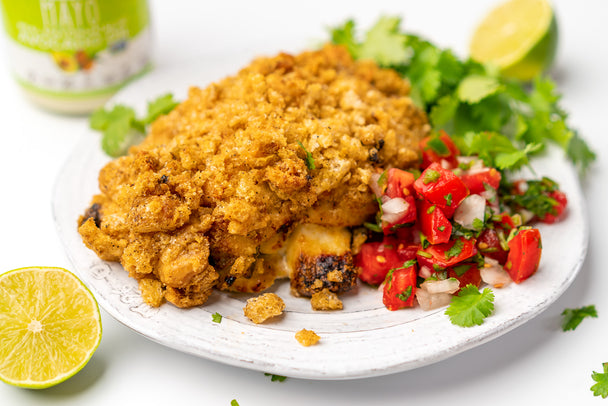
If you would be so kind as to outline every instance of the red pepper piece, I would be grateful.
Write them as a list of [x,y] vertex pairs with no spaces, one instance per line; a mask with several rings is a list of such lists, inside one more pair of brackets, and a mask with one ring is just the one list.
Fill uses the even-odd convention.
[[480,194],[486,190],[484,184],[486,184],[494,189],[498,189],[500,183],[501,177],[501,173],[494,168],[487,168],[482,171],[477,172],[473,173],[465,173],[461,175],[461,179],[468,189],[471,194]]
[[407,307],[413,307],[416,289],[417,273],[414,265],[406,268],[394,269],[388,273],[384,287],[383,294],[383,303],[387,309],[392,311]]
[[396,268],[402,266],[405,261],[401,260],[397,252],[398,241],[393,238],[388,237],[381,242],[370,242],[362,245],[360,251],[355,257],[355,266],[360,267],[361,271],[359,278],[363,281],[370,284],[377,285],[382,283],[390,269]]
[[504,266],[514,282],[520,283],[535,273],[538,268],[541,256],[542,248],[541,236],[538,229],[525,229],[519,231],[508,243],[510,249],[507,261]]
[[424,169],[433,163],[441,163],[441,161],[447,162],[450,168],[454,168],[458,167],[457,157],[461,154],[459,150],[446,132],[441,130],[438,136],[429,136],[422,139],[419,144],[422,152],[422,163],[421,168]]
[[447,243],[450,238],[452,230],[452,225],[441,209],[436,205],[430,203],[425,200],[419,201],[418,214],[418,219],[421,230],[431,244]]
[[547,195],[558,203],[553,207],[555,211],[555,214],[549,213],[546,214],[541,218],[539,220],[547,224],[551,224],[559,220],[562,216],[566,208],[568,201],[566,195],[562,192],[558,190],[551,192]]
[[429,202],[438,206],[448,218],[451,218],[455,210],[465,197],[468,196],[469,192],[466,186],[459,177],[449,170],[444,168],[438,163],[433,163],[428,167],[414,183],[414,188],[419,195]]
[[417,255],[419,266],[428,266],[432,269],[437,266],[443,268],[448,268],[466,260],[477,254],[476,241],[474,238],[467,239],[463,237],[459,237],[446,243],[441,244],[431,245],[425,249],[418,252]]

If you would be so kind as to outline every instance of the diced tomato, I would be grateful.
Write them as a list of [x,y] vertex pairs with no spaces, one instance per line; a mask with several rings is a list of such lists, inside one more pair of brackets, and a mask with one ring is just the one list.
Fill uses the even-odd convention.
[[540,233],[538,229],[522,229],[508,243],[510,249],[506,263],[504,267],[511,277],[514,282],[519,283],[523,281],[535,273],[538,268],[541,256],[542,249],[542,245]]
[[387,188],[385,192],[386,195],[391,198],[399,197],[404,198],[411,195],[413,191],[413,185],[415,178],[413,174],[409,172],[395,168],[392,168],[387,171]]
[[463,237],[459,237],[446,243],[441,244],[431,245],[425,249],[418,252],[417,255],[418,262],[420,266],[428,266],[431,270],[436,266],[443,268],[451,267],[472,257],[477,254],[476,241],[474,238],[467,239]]
[[515,223],[514,223],[512,218],[506,213],[502,213],[500,214],[501,218],[499,222],[495,222],[495,224],[503,229],[507,232],[510,232],[511,229],[515,228]]
[[452,230],[452,225],[443,212],[441,208],[424,200],[419,201],[418,212],[418,219],[421,230],[431,244],[447,243],[450,238]]
[[541,218],[539,220],[547,224],[551,224],[559,220],[562,216],[564,212],[567,205],[567,198],[565,194],[558,190],[556,190],[549,193],[548,196],[555,200],[558,203],[552,208],[555,210],[555,214],[549,213],[546,214]]
[[409,243],[405,243],[401,241],[398,241],[396,250],[400,261],[404,263],[410,260],[416,259],[416,254],[420,247],[418,244]]
[[[469,284],[472,284],[479,287],[481,283],[481,276],[480,269],[478,268],[476,263],[465,263],[449,268],[448,269],[448,277],[452,277],[458,279],[460,283],[460,288],[462,288]],[[457,291],[455,294],[459,292]]]
[[405,261],[400,260],[397,250],[398,241],[393,238],[388,237],[381,242],[371,242],[363,244],[360,251],[355,257],[355,266],[360,267],[361,271],[359,278],[363,281],[370,284],[377,285],[382,283],[390,269],[396,268],[402,266]]
[[406,210],[400,214],[400,216],[393,221],[384,221],[389,214],[383,215],[382,228],[385,235],[393,234],[397,229],[406,224],[410,224],[416,221],[417,214],[415,200],[413,194],[400,199],[404,200],[406,206]]
[[477,248],[480,253],[484,256],[494,259],[502,265],[506,263],[508,255],[508,251],[504,250],[500,242],[497,231],[494,229],[485,229],[479,236],[477,240]]
[[428,136],[421,140],[419,145],[422,152],[422,163],[421,168],[424,169],[433,163],[437,163],[441,164],[441,160],[447,162],[450,168],[454,168],[458,167],[458,163],[457,158],[460,154],[460,152],[450,137],[445,131],[441,130],[438,136]]
[[391,270],[387,276],[386,279],[383,292],[383,303],[387,309],[392,311],[407,307],[412,307],[414,303],[414,299],[416,290],[417,274],[415,266],[410,266],[406,268],[396,269]]
[[484,185],[488,185],[494,189],[498,189],[500,183],[501,177],[501,173],[494,168],[486,168],[486,169],[472,173],[465,173],[461,175],[461,178],[471,194],[480,194],[486,190]]
[[452,171],[444,168],[439,163],[432,163],[421,175],[414,183],[414,188],[419,195],[429,202],[436,205],[441,208],[446,217],[451,218],[455,210],[462,201],[469,193],[467,188],[460,178],[455,175]]

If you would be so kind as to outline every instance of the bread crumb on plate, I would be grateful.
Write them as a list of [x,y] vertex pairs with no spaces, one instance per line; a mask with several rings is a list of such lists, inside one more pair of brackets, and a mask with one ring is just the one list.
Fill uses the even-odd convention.
[[332,292],[327,288],[324,288],[322,291],[314,293],[311,298],[311,305],[314,310],[339,310],[343,309],[343,303],[338,297],[336,293]]
[[320,339],[320,335],[319,337],[314,331],[310,330],[303,329],[299,331],[295,334],[295,336],[296,340],[302,345],[307,347],[312,345],[316,345]]
[[245,316],[255,323],[259,324],[264,322],[270,318],[281,315],[285,307],[284,301],[277,295],[273,293],[266,293],[247,300],[246,306],[243,308]]

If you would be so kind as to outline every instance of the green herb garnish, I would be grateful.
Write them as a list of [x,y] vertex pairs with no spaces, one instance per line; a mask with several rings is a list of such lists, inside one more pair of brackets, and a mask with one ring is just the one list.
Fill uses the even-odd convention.
[[316,169],[316,168],[312,154],[308,151],[300,141],[297,141],[298,145],[304,150],[305,154],[305,162],[308,169],[312,170]]
[[212,321],[216,323],[221,323],[222,319],[222,315],[216,312],[217,313],[212,314]]
[[608,398],[608,362],[603,363],[603,364],[603,373],[593,372],[591,377],[596,383],[590,388],[594,395],[595,396],[600,396],[603,398]]
[[282,376],[268,373],[264,373],[265,376],[271,376],[271,381],[273,382],[277,381],[282,382],[286,380],[286,376]]
[[451,302],[445,313],[453,324],[463,327],[470,327],[482,324],[485,318],[489,316],[494,310],[494,295],[490,289],[485,288],[481,293],[475,285],[469,284],[460,290],[459,294],[453,297]]
[[589,305],[591,306],[587,306],[575,309],[566,309],[561,313],[562,317],[562,330],[564,331],[575,330],[584,318],[588,317],[597,318],[598,316],[597,312],[594,305]]
[[126,154],[130,146],[135,145],[143,140],[149,124],[161,115],[168,113],[179,103],[173,100],[172,94],[166,94],[148,103],[148,110],[146,116],[141,119],[137,118],[134,110],[130,107],[122,105],[116,105],[110,109],[102,107],[93,112],[89,119],[90,128],[102,132],[101,146],[105,153],[113,157],[117,157]]

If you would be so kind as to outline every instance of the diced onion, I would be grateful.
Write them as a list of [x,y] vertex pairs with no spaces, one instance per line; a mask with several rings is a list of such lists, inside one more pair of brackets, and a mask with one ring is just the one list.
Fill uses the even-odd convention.
[[507,285],[512,281],[509,275],[497,261],[488,257],[484,257],[485,264],[480,272],[482,281],[497,288],[503,287]]
[[424,282],[420,285],[420,288],[432,294],[442,293],[446,293],[451,294],[457,291],[460,287],[460,283],[457,279],[453,278],[442,280],[428,280]]
[[373,173],[371,176],[370,181],[370,185],[369,185],[371,189],[374,193],[376,197],[381,197],[382,193],[382,189],[378,182],[381,176],[381,174],[377,173]]
[[425,279],[430,277],[432,272],[430,268],[426,266],[421,266],[419,272],[419,276]]
[[440,293],[432,294],[422,289],[416,289],[416,298],[421,308],[425,311],[434,309],[448,305],[451,301],[452,295],[448,293]]
[[466,197],[457,208],[454,214],[454,221],[467,229],[474,229],[473,224],[475,219],[484,220],[486,199],[481,196],[474,194]]
[[409,204],[403,198],[397,197],[388,200],[382,204],[382,210],[383,214],[381,218],[384,221],[388,223],[397,223],[400,219],[404,217],[405,213],[410,209]]

